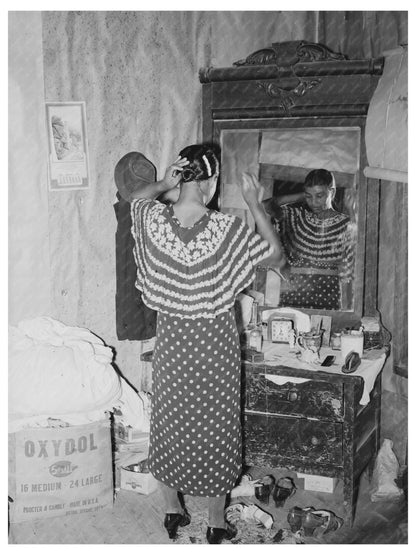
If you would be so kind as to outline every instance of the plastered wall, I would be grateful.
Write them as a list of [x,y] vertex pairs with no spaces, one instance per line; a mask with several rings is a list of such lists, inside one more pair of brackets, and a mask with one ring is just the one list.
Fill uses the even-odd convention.
[[9,111],[8,156],[9,192],[8,196],[9,252],[8,276],[9,294],[9,321],[14,324],[24,318],[30,318],[42,315],[49,315],[51,311],[51,266],[49,248],[48,202],[46,164],[47,156],[43,106],[44,98],[44,88],[42,42],[41,38],[42,24],[40,14],[34,13],[25,14],[25,18],[13,12],[9,17],[9,72],[8,89]]
[[[9,181],[10,199],[9,216],[10,286],[9,290],[10,324],[40,315],[49,315],[69,325],[87,327],[115,348],[117,363],[124,375],[139,388],[144,370],[138,359],[144,347],[140,342],[118,342],[115,329],[115,263],[114,238],[116,223],[113,207],[116,191],[113,179],[114,165],[127,152],[138,149],[154,162],[160,175],[182,146],[199,140],[201,125],[201,87],[198,77],[198,68],[209,65],[226,66],[273,42],[295,39],[315,40],[314,12],[11,12],[9,22],[10,154]],[[89,190],[49,192],[47,187],[44,101],[86,101],[90,184]]]

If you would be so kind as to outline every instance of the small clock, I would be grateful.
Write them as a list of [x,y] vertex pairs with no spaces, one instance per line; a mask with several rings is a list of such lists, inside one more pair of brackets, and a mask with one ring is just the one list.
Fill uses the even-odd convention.
[[287,343],[290,341],[291,333],[293,330],[293,320],[286,318],[278,317],[274,316],[276,317],[271,317],[268,323],[269,340],[276,343]]

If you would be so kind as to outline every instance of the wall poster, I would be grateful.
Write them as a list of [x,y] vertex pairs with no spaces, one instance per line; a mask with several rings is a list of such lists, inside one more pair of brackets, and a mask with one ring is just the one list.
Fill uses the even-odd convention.
[[48,143],[48,165],[49,187],[50,191],[82,189],[89,189],[89,174],[87,142],[85,102],[47,102],[46,107],[46,116]]

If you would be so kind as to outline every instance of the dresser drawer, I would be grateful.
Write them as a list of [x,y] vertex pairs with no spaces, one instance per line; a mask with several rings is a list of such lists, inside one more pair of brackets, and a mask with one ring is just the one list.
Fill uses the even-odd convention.
[[326,422],[312,421],[301,418],[294,418],[261,414],[246,413],[244,427],[244,456],[246,464],[260,466],[280,466],[289,468],[293,466],[300,468],[316,468],[317,472],[322,467],[342,465],[343,455],[343,425],[339,422]]
[[264,373],[247,372],[245,380],[245,405],[247,410],[265,413],[310,417],[322,417],[332,420],[342,420],[344,412],[343,382],[333,382],[317,379],[296,383],[290,381],[290,377],[276,376],[282,383],[277,384],[267,378]]

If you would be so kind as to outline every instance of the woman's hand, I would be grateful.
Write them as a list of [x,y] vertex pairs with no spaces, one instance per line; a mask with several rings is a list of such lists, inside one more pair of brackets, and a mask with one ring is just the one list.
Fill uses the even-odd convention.
[[181,179],[181,173],[184,167],[188,165],[189,161],[185,158],[178,157],[166,170],[165,175],[162,181],[167,191],[176,187],[177,187]]
[[[130,203],[135,199],[155,199],[178,186],[181,178],[181,173],[184,167],[189,164],[189,160],[179,157],[166,169],[165,175],[163,179],[155,182],[150,182],[143,186],[135,193],[130,196]],[[177,198],[175,198],[172,202],[176,202]]]
[[264,189],[254,174],[246,173],[241,174],[243,179],[242,184],[242,194],[245,201],[249,207],[257,204],[261,204],[264,196]]
[[257,232],[272,246],[273,251],[267,260],[263,261],[267,264],[278,269],[284,266],[285,262],[285,258],[279,236],[275,231],[266,212],[262,203],[264,192],[264,188],[253,174],[243,173],[242,192],[244,199],[248,206],[256,224]]

